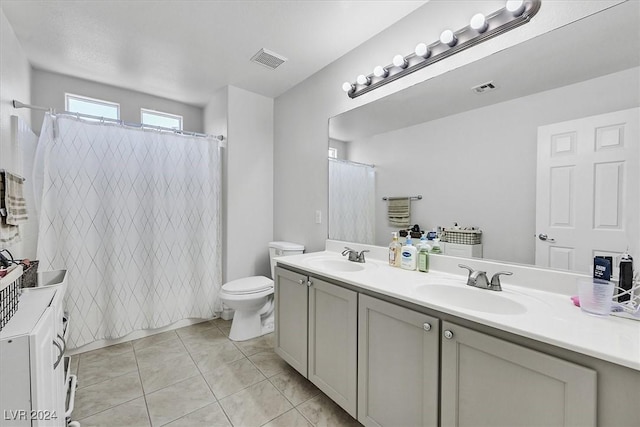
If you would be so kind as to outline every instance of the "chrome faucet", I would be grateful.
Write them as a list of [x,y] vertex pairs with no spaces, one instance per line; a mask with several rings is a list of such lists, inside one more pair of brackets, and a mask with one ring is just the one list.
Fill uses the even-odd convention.
[[348,255],[348,260],[353,262],[364,263],[365,263],[365,257],[364,253],[370,251],[368,250],[364,250],[359,253],[355,250],[352,249],[348,247],[345,247],[345,249],[342,253],[343,257],[344,256]]
[[500,281],[499,276],[504,275],[511,275],[514,273],[506,271],[502,271],[495,273],[492,277],[490,281],[487,276],[485,271],[473,270],[472,268],[465,265],[459,264],[458,266],[461,268],[466,268],[469,272],[469,277],[468,275],[467,285],[483,289],[486,289],[494,291],[502,291],[501,285]]

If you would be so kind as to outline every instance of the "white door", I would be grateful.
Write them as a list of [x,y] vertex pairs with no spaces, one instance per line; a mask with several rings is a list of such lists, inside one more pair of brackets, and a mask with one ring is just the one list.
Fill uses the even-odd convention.
[[[638,128],[640,108],[626,110],[538,127],[537,185],[536,196],[536,265],[546,267],[578,271],[587,273],[592,270],[593,257],[599,255],[615,257],[629,248],[630,252],[639,256],[640,243],[639,172],[640,157]],[[612,270],[617,276],[617,268]]]

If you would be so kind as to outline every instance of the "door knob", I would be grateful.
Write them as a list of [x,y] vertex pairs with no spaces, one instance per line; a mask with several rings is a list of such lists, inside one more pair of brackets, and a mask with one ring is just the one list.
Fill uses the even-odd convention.
[[551,238],[549,238],[547,234],[541,233],[538,236],[538,238],[542,241],[546,241],[551,243],[555,243],[555,239]]

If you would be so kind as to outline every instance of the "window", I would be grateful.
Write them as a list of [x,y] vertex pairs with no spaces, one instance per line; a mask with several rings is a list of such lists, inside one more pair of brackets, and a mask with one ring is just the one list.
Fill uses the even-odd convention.
[[65,96],[65,107],[66,111],[118,120],[120,117],[120,105],[117,103],[76,95],[67,93]]
[[182,130],[183,124],[183,116],[146,109],[142,108],[141,111],[141,123],[147,125],[158,126],[173,129]]
[[328,152],[328,157],[330,158],[337,159],[337,148],[329,147]]

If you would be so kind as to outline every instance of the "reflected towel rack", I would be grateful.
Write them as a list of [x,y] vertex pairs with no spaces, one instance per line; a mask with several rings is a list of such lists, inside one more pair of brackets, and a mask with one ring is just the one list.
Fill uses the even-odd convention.
[[0,174],[4,174],[5,172],[10,173],[16,177],[20,179],[24,182],[27,180],[23,177],[19,175],[4,169],[0,169]]
[[382,200],[386,201],[390,200],[405,199],[416,200],[420,200],[422,199],[422,195],[418,195],[416,196],[395,197],[390,197],[386,196],[382,197]]

